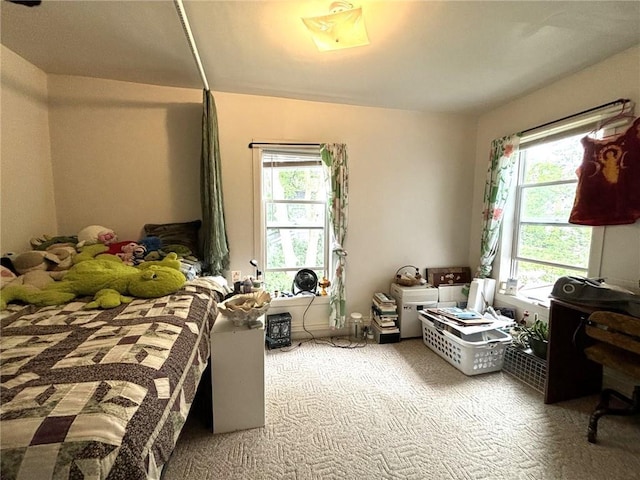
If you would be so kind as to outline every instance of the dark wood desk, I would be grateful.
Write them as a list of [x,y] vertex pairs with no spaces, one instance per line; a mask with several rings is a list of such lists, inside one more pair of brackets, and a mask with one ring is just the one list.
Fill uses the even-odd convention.
[[545,386],[545,403],[549,404],[599,392],[602,386],[602,366],[587,359],[582,351],[594,341],[585,335],[584,326],[588,317],[595,309],[558,300],[551,300],[549,319],[549,340],[547,356],[547,374]]

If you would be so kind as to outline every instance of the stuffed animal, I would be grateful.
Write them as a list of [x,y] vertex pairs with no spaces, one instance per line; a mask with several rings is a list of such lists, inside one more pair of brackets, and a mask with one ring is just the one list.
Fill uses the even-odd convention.
[[99,257],[77,263],[70,269],[61,281],[51,283],[41,290],[36,290],[19,285],[6,287],[0,291],[0,309],[5,309],[7,304],[16,300],[38,306],[55,305],[69,302],[79,296],[94,296],[94,301],[87,304],[85,308],[112,308],[131,301],[132,297],[149,298],[160,297],[174,292],[181,288],[185,281],[184,275],[174,267],[178,261],[175,254],[170,254],[165,260],[149,264],[143,264],[146,268],[138,268],[125,265],[115,259]]
[[33,270],[17,277],[5,286],[7,288],[14,286],[22,286],[27,287],[36,291],[42,290],[55,281],[51,273],[43,270]]
[[160,250],[162,247],[162,242],[160,237],[154,236],[148,236],[141,239],[138,243],[146,248],[147,252],[149,253]]
[[164,247],[160,250],[160,254],[164,256],[172,252],[177,254],[178,258],[185,258],[191,260],[197,260],[197,258],[192,255],[192,251],[187,247],[183,245],[177,244],[172,244]]
[[122,263],[126,265],[133,266],[135,265],[133,254],[128,252],[123,252],[116,255],[122,262]]
[[143,261],[146,254],[146,249],[144,246],[132,241],[126,241],[124,242],[118,242],[110,244],[106,253],[118,256],[126,265],[135,265]]
[[44,235],[41,237],[35,237],[31,238],[30,243],[33,250],[46,250],[55,244],[60,245],[66,245],[75,246],[78,242],[77,236],[54,236]]
[[131,243],[136,243],[131,240],[127,241],[123,241],[115,242],[109,244],[106,253],[114,255],[116,255],[123,252],[123,247]]
[[0,266],[0,288],[2,288],[6,285],[10,283],[17,278],[17,276],[12,270],[5,266]]
[[74,265],[85,261],[94,259],[96,256],[101,254],[105,257],[109,257],[110,259],[118,261],[117,257],[114,255],[107,254],[109,247],[105,245],[101,244],[93,244],[95,245],[90,245],[79,248],[79,253],[74,257],[73,261]]
[[146,256],[147,251],[145,246],[134,242],[130,242],[129,244],[125,245],[122,249],[124,253],[130,255],[132,263],[135,265],[139,264],[144,261],[144,257]]
[[60,262],[58,257],[52,253],[44,251],[35,251],[31,250],[17,254],[11,257],[12,264],[16,272],[21,275],[25,274],[31,271],[40,270],[44,271],[55,268]]
[[58,264],[48,270],[59,272],[60,271],[65,271],[69,269],[73,266],[74,262],[74,258],[77,252],[74,246],[71,246],[65,243],[66,244],[54,244],[46,249],[47,252],[56,256],[58,260]]
[[78,234],[78,247],[100,243],[104,245],[109,245],[117,241],[117,236],[113,230],[99,225],[93,225],[83,228]]
[[52,252],[36,251],[29,251],[11,256],[12,264],[18,275],[2,286],[7,289],[11,286],[28,286],[36,289],[40,289],[44,288],[55,280],[61,280],[66,272],[62,270],[56,270],[61,262],[58,256]]

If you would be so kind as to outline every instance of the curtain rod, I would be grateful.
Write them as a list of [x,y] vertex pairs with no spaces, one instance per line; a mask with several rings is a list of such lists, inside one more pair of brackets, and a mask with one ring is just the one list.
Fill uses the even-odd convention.
[[519,133],[523,134],[545,127],[576,117],[604,108],[618,104],[625,104],[631,101],[629,99],[623,99],[621,98],[614,101],[597,106],[562,118],[539,125],[525,130]]
[[280,146],[305,147],[319,147],[322,145],[318,143],[298,143],[276,142],[252,142],[248,144],[248,148],[253,148],[257,146],[267,145]]
[[182,0],[174,0],[174,4],[178,13],[187,40],[195,61],[204,86],[205,90],[209,91],[209,86],[195,42],[186,14]]

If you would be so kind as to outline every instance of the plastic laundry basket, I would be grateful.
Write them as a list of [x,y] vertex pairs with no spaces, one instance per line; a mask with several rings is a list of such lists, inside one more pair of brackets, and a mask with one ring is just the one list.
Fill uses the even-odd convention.
[[489,330],[472,335],[473,341],[460,338],[445,330],[439,329],[427,317],[421,317],[423,328],[423,342],[431,349],[448,362],[468,376],[497,371],[501,370],[503,366],[506,347],[512,340],[510,335],[499,330]]

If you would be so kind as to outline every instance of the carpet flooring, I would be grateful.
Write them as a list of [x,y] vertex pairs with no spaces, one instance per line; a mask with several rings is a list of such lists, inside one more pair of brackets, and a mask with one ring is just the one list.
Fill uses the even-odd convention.
[[392,344],[370,344],[363,348],[349,349],[308,342],[290,351],[267,351],[265,367],[266,393],[266,427],[224,434],[211,434],[196,411],[192,412],[163,475],[164,480],[265,479],[505,479],[539,480],[640,479],[640,422],[638,418],[606,417],[600,421],[597,445],[586,441],[587,418],[598,400],[595,396],[545,406],[541,394],[506,373],[498,372],[468,377],[447,363],[425,346],[419,338]]

